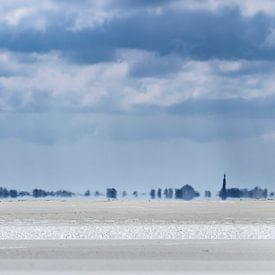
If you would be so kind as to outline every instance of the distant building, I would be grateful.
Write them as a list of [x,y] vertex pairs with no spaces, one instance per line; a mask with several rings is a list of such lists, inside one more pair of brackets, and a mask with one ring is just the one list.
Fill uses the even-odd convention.
[[205,198],[211,198],[212,194],[211,195],[211,191],[206,190],[204,194]]

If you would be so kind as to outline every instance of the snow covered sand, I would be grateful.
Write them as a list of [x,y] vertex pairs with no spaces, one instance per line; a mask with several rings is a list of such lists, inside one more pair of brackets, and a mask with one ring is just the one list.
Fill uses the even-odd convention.
[[48,272],[61,274],[60,272],[77,274],[94,272],[115,273],[137,274],[170,273],[201,274],[205,272],[219,274],[223,272],[236,273],[275,274],[275,201],[194,201],[190,202],[176,201],[105,201],[74,200],[70,201],[13,201],[0,203],[0,274],[27,273]]
[[151,223],[141,224],[112,224],[64,225],[60,224],[50,225],[50,222],[42,225],[34,225],[30,222],[24,223],[18,222],[0,226],[0,240],[137,240],[152,240],[156,239],[165,240],[204,239],[238,239],[242,240],[249,239],[275,239],[275,225],[271,225],[257,224],[253,225],[243,224],[236,224],[232,225],[226,224],[215,224],[211,225],[205,224],[192,225],[188,224],[155,224]]

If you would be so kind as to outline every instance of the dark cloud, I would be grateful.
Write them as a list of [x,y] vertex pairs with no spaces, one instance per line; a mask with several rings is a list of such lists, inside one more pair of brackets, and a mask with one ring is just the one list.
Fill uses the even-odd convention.
[[72,22],[67,18],[61,23],[56,23],[63,18],[53,18],[47,29],[43,31],[24,29],[20,30],[20,26],[0,30],[0,47],[14,51],[25,52],[48,52],[54,50],[60,51],[71,60],[80,63],[94,63],[115,58],[115,50],[121,48],[140,49],[155,52],[162,56],[174,54],[180,55],[186,58],[201,60],[214,59],[245,59],[252,60],[275,59],[275,47],[265,47],[265,40],[269,33],[272,26],[273,18],[263,14],[257,14],[251,17],[243,17],[238,9],[224,9],[216,12],[196,11],[175,12],[169,11],[159,15],[150,14],[143,11],[137,12],[132,15],[107,21],[103,24],[91,29],[87,28],[76,31],[68,30]]

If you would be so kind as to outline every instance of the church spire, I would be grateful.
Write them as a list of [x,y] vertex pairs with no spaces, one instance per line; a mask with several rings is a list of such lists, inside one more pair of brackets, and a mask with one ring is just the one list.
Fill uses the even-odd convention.
[[226,189],[226,174],[224,174],[223,183],[223,189]]
[[226,200],[227,196],[226,187],[226,174],[224,174],[223,183],[222,188],[220,192],[220,196],[222,200]]

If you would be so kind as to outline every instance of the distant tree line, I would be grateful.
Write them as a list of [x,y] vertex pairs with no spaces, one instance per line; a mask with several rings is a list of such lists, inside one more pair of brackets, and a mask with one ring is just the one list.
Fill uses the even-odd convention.
[[194,189],[191,185],[185,185],[179,189],[165,188],[163,192],[161,188],[156,189],[158,190],[152,189],[151,188],[150,195],[151,199],[159,199],[163,198],[168,199],[174,199],[172,198],[186,200],[191,200],[196,197],[200,197],[200,193]]
[[[226,178],[226,174],[224,174],[223,182],[221,190],[220,189],[219,195],[222,200],[226,200],[228,198],[247,198],[260,199],[264,199],[268,198],[268,191],[265,187],[265,189],[263,189],[259,187],[258,186],[250,190],[246,189],[232,188],[227,188],[226,185],[227,185]],[[270,197],[274,197],[274,193],[272,191],[270,194]]]
[[[150,190],[149,196],[152,200],[157,199],[168,199],[187,200],[191,200],[195,198],[200,196],[200,193],[193,188],[192,186],[187,184],[180,188],[172,189],[174,188],[167,188],[163,189],[159,188]],[[7,198],[30,197],[36,198],[57,197],[72,197],[76,195],[76,194],[70,191],[65,190],[51,191],[47,191],[43,189],[34,188],[32,192],[22,191],[18,191],[15,189],[10,189],[0,187],[0,198]],[[268,198],[268,190],[257,187],[250,190],[246,189],[232,188],[226,188],[226,177],[224,174],[224,178],[222,188],[219,192],[218,195],[224,200],[228,198],[245,198],[264,199]],[[98,191],[93,192],[94,197],[105,197],[108,199],[117,199],[118,195],[118,191],[114,188],[107,188],[106,193],[102,193]],[[149,194],[143,193],[138,193],[138,191],[133,191],[130,195],[135,198],[142,196],[146,196]],[[204,193],[204,198],[211,198],[212,194],[210,191],[206,190]],[[83,196],[88,197],[92,196],[92,192],[90,190],[86,190],[83,194]],[[122,191],[120,195],[123,198],[127,197],[128,193],[126,191]],[[274,191],[269,194],[270,199],[274,197]]]
[[32,195],[34,198],[51,197],[70,197],[74,196],[74,193],[69,191],[64,190],[60,190],[53,192],[55,191],[46,191],[42,189],[34,189],[32,193]]
[[25,191],[18,192],[17,190],[13,189],[9,190],[6,188],[0,187],[0,197],[3,198],[9,198],[7,197],[15,198],[19,196],[20,197],[27,196],[31,195],[27,192],[23,192]]
[[8,198],[27,197],[41,198],[46,197],[71,197],[75,194],[72,192],[64,190],[52,191],[48,191],[41,189],[33,189],[33,191],[32,192],[22,191],[18,191],[14,189],[7,190],[9,189],[1,187],[0,188],[0,198]]
[[[265,187],[265,189],[263,189],[259,187],[256,187],[250,190],[247,189],[231,188],[223,190],[223,189],[219,192],[219,196],[223,199],[232,198],[247,198],[260,199],[264,199],[268,198],[268,191]],[[269,197],[273,197],[274,195],[275,194],[271,192]]]

